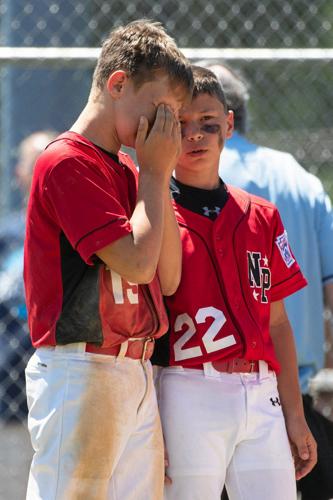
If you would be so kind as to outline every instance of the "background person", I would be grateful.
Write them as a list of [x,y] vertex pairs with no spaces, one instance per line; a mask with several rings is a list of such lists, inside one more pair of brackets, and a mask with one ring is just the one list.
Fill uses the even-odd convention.
[[56,132],[49,130],[39,130],[25,137],[18,147],[18,157],[15,169],[16,182],[22,195],[22,203],[20,209],[9,214],[1,220],[0,243],[2,250],[0,257],[1,261],[0,270],[0,322],[6,327],[2,329],[0,336],[0,419],[4,422],[21,421],[25,419],[27,412],[25,389],[24,370],[28,360],[33,351],[26,325],[27,316],[26,311],[23,280],[23,253],[26,211],[26,205],[30,190],[33,171],[36,159],[50,142],[57,136]]
[[[278,208],[289,237],[291,246],[298,262],[308,281],[308,286],[299,292],[286,299],[286,307],[296,340],[299,375],[307,418],[318,444],[318,463],[311,473],[299,482],[303,500],[326,500],[333,496],[333,482],[331,472],[333,465],[333,453],[332,424],[317,414],[313,414],[312,403],[309,393],[309,381],[323,368],[325,359],[324,310],[326,306],[328,317],[333,318],[333,216],[331,202],[320,180],[300,166],[291,154],[251,143],[246,137],[248,112],[247,105],[249,94],[248,86],[236,70],[217,61],[206,61],[200,62],[215,72],[223,86],[229,109],[234,110],[235,128],[233,135],[228,141],[221,157],[220,170],[226,182],[242,188],[253,194],[261,196],[273,202]],[[333,348],[333,336],[326,343]]]

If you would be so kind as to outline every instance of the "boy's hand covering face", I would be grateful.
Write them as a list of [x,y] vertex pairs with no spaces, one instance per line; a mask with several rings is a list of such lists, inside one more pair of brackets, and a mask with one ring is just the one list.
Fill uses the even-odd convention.
[[174,113],[168,105],[160,104],[157,109],[156,116],[150,127],[148,120],[145,116],[141,116],[137,133],[135,146],[140,169],[146,169],[152,172],[166,174],[170,176],[177,162],[181,149],[181,136],[179,123]]

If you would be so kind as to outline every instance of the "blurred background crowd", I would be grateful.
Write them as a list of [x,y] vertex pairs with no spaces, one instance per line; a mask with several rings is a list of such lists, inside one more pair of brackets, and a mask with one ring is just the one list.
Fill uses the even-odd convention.
[[[23,498],[31,452],[26,432],[26,405],[24,387],[24,368],[32,350],[28,334],[22,281],[24,224],[25,210],[35,158],[58,132],[69,128],[83,106],[88,95],[91,75],[102,38],[113,27],[143,17],[160,21],[192,60],[211,59],[225,61],[241,71],[248,83],[251,98],[248,104],[248,139],[266,146],[291,153],[302,166],[320,178],[328,194],[333,198],[333,120],[332,105],[333,59],[333,3],[329,0],[163,0],[28,0],[0,0],[0,450],[0,498],[11,499]],[[332,372],[326,371],[320,373],[312,387],[316,406],[325,417],[333,420]],[[333,359],[330,332],[332,321],[331,312],[323,310],[327,336],[323,349],[326,353],[325,367],[333,368]]]

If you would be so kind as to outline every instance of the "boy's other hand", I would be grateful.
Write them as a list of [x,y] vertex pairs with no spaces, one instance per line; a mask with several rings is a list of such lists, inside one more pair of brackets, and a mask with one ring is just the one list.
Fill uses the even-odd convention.
[[155,173],[161,173],[169,179],[176,164],[181,151],[181,138],[180,125],[173,112],[167,105],[159,104],[154,122],[149,132],[149,123],[146,117],[142,116],[140,120],[135,143],[136,152],[140,170]]
[[291,446],[291,449],[294,460],[295,466],[296,480],[301,479],[309,473],[315,465],[317,461],[317,446],[310,430],[308,427],[304,418],[298,418],[300,419],[286,421],[288,434]]

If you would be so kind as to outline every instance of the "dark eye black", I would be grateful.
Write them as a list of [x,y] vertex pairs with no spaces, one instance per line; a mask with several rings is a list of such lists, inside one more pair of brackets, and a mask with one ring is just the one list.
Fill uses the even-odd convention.
[[216,134],[220,132],[220,125],[216,124],[215,124],[206,123],[201,126],[201,130],[208,133],[212,134]]

